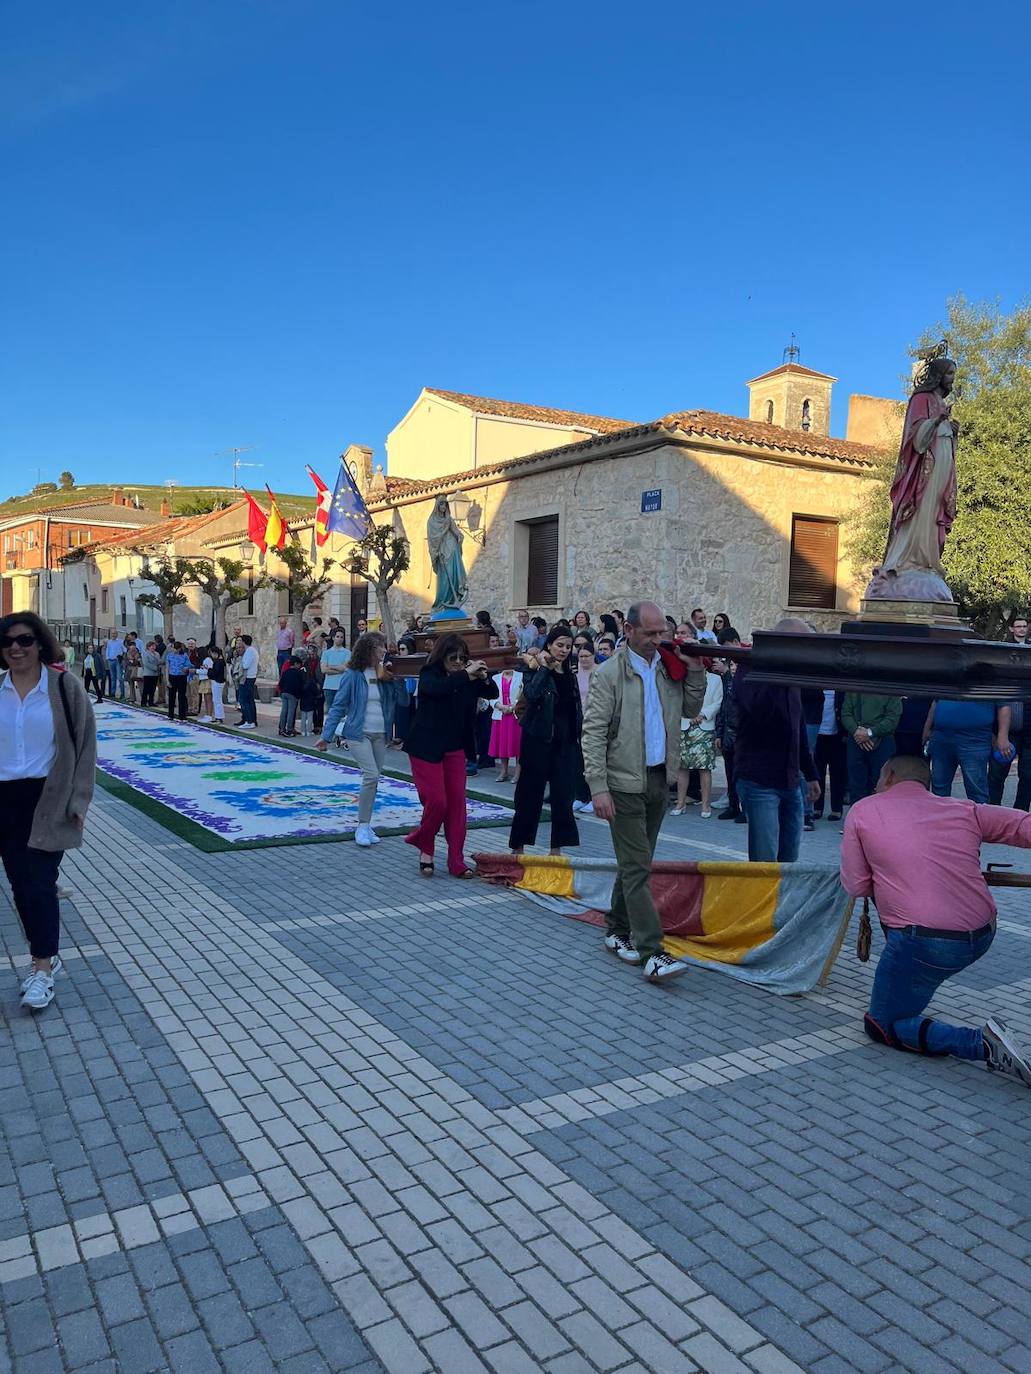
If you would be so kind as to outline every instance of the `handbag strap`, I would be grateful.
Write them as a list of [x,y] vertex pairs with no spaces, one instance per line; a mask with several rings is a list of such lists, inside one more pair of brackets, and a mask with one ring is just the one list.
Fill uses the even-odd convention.
[[64,672],[58,672],[58,688],[67,727],[73,746],[73,750],[77,755],[78,749],[78,744],[68,699]]

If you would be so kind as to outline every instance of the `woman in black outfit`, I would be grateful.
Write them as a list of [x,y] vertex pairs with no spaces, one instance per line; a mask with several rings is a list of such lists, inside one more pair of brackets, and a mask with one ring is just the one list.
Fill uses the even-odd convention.
[[500,694],[482,661],[470,661],[468,647],[458,634],[443,635],[433,647],[419,677],[415,715],[403,746],[411,759],[412,776],[424,809],[420,824],[404,841],[420,851],[419,874],[432,878],[435,838],[443,824],[448,850],[447,870],[454,878],[474,877],[463,856],[467,827],[466,800],[466,758],[475,748],[475,722],[478,698],[494,699]]
[[568,627],[555,626],[548,635],[540,657],[541,667],[524,675],[522,692],[526,707],[521,724],[520,774],[515,793],[515,813],[510,833],[510,847],[516,855],[535,842],[546,787],[550,788],[551,834],[551,853],[556,856],[563,846],[578,846],[579,836],[572,809],[580,766],[579,752],[582,723],[581,700],[575,672],[569,668],[573,639]]

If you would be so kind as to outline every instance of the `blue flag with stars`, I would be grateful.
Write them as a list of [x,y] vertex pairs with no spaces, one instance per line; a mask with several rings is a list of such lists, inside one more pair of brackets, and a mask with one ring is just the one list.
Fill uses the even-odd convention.
[[362,540],[372,527],[373,523],[361,494],[346,464],[341,463],[329,509],[326,527],[328,533],[337,533],[356,540]]

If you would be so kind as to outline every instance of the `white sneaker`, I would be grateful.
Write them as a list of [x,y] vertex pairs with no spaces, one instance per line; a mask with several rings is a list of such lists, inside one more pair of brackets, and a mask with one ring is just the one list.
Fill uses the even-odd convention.
[[374,843],[378,842],[378,837],[374,837],[371,833],[371,828],[367,825],[361,824],[357,826],[355,833],[355,842],[358,846],[365,847],[371,847]]
[[365,827],[371,844],[376,844],[380,843],[381,839],[375,831],[372,825],[370,824]]
[[685,962],[677,960],[663,950],[649,958],[644,967],[644,976],[647,980],[658,983],[664,983],[689,971],[689,967]]
[[257,728],[254,723],[245,722],[236,727],[241,730],[252,730]]
[[213,718],[209,715],[202,715],[198,717],[198,723],[211,723]]
[[615,932],[605,936],[605,948],[625,962],[632,963],[639,963],[642,958],[630,938],[624,937]]
[[[63,963],[59,955],[55,955],[52,959],[51,964],[51,979],[55,975],[63,970]],[[23,979],[20,986],[22,993],[26,991],[34,975],[34,971],[30,971]]]
[[37,971],[29,975],[24,985],[21,1000],[21,1006],[34,1011],[45,1009],[54,999],[54,980],[52,975],[41,971]]
[[711,808],[710,810],[702,810],[700,813],[700,817],[704,819],[711,818],[712,814]]
[[1018,1042],[1002,1021],[993,1017],[988,1020],[983,1029],[983,1034],[987,1057],[986,1062],[989,1070],[998,1071],[1018,1079],[1031,1088],[1031,1057],[1025,1047]]

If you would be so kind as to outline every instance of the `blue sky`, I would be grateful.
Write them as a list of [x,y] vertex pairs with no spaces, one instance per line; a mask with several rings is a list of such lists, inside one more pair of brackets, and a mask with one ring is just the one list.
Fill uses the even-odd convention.
[[0,31],[0,164],[7,203],[0,230],[5,279],[0,376],[0,497],[70,467],[79,480],[230,481],[229,446],[252,445],[250,483],[304,492],[307,461],[328,477],[348,442],[370,443],[382,459],[384,437],[424,384],[641,420],[689,406],[743,413],[746,379],[776,364],[793,329],[806,364],[837,375],[833,431],[843,433],[849,391],[896,395],[907,347],[956,291],[1013,305],[1026,293],[1029,232],[1027,14],[1024,5],[897,5],[621,3],[594,0],[362,5],[340,0],[186,0],[174,5],[39,3],[7,6]]

